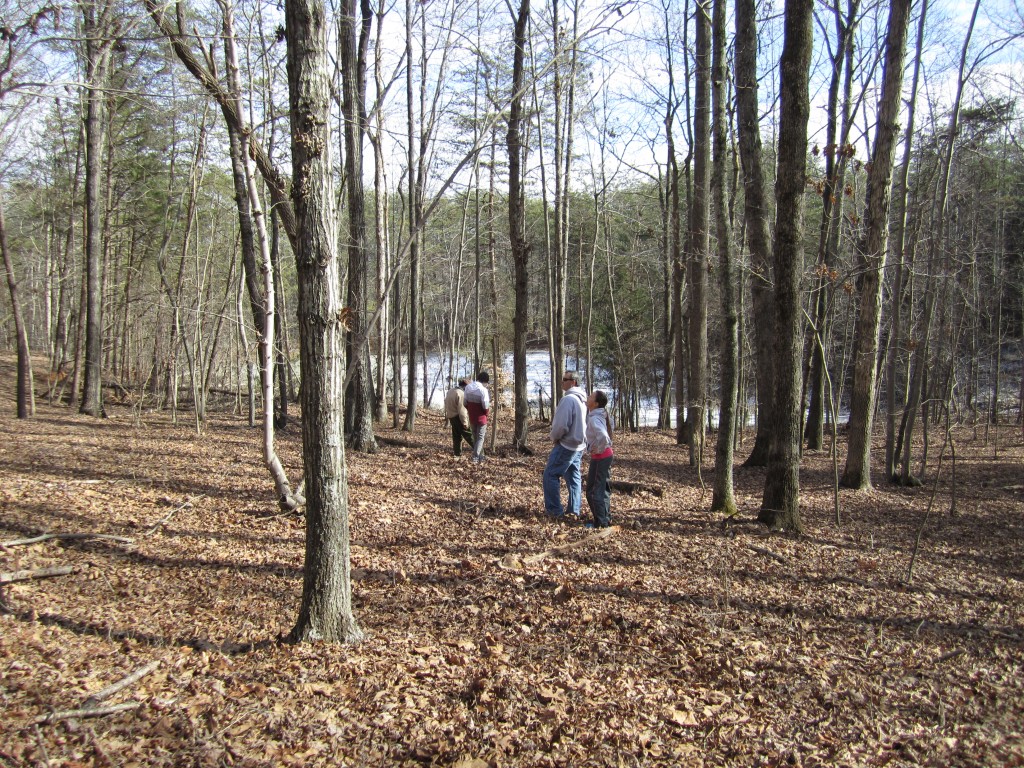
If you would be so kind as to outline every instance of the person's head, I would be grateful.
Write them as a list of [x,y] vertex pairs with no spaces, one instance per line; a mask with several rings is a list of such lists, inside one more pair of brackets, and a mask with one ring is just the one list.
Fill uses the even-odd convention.
[[579,385],[579,375],[576,371],[568,370],[562,374],[562,387],[564,391],[572,387]]
[[489,373],[485,370],[481,370],[476,377],[477,381],[486,384],[489,382]]
[[463,389],[467,386],[468,382],[467,378],[463,377],[458,380],[458,387]]
[[606,407],[608,402],[607,394],[601,390],[595,390],[590,395],[588,399],[588,410],[593,410]]

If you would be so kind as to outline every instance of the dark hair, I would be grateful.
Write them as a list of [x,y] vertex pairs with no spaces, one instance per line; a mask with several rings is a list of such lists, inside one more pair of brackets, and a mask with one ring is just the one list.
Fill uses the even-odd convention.
[[489,383],[489,375],[486,370],[483,370],[478,373],[476,377],[477,381],[484,383]]
[[596,403],[599,408],[604,408],[607,406],[608,400],[607,394],[601,390],[595,390],[593,393],[594,398]]
[[469,380],[467,378],[463,377],[458,380],[458,385],[460,388],[464,388],[468,383]]

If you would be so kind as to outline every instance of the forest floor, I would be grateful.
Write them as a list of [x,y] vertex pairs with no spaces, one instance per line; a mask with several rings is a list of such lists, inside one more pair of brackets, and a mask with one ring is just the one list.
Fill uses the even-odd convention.
[[[698,474],[668,432],[617,433],[613,479],[646,483],[662,493],[615,494],[611,535],[548,521],[542,515],[543,426],[532,432],[536,457],[494,456],[479,467],[451,456],[449,431],[439,413],[420,412],[413,435],[381,427],[378,455],[348,455],[355,613],[367,639],[357,645],[285,644],[301,603],[304,519],[279,512],[261,456],[261,435],[241,417],[216,413],[198,435],[192,417],[108,403],[109,419],[95,420],[41,401],[32,420],[13,418],[13,359],[0,359],[0,430],[0,572],[71,565],[71,574],[10,584],[0,595],[0,766],[162,766],[453,765],[462,766],[997,766],[1024,765],[1024,443],[1020,426],[955,430],[956,510],[951,514],[952,464],[948,450],[935,486],[942,431],[932,428],[931,464],[922,487],[840,493],[840,524],[835,520],[830,453],[806,454],[801,473],[803,536],[774,534],[755,523],[764,470],[735,469],[740,514],[730,526],[710,511],[711,461]],[[290,478],[300,475],[300,430],[294,419],[277,444]],[[45,533],[97,533],[119,538],[52,539],[25,545],[9,542]],[[117,691],[96,693],[136,671],[146,673]],[[923,528],[911,581],[907,580],[912,551]]]

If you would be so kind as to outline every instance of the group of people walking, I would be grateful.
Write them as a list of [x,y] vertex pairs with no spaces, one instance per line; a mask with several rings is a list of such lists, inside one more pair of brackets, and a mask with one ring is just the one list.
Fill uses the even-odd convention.
[[[565,371],[561,381],[563,395],[554,412],[549,437],[553,444],[543,475],[543,490],[546,515],[557,520],[580,517],[582,489],[582,458],[585,451],[589,454],[586,488],[586,497],[594,520],[587,527],[603,528],[610,526],[610,475],[613,458],[611,421],[607,412],[608,396],[599,389],[588,395],[579,384],[579,374],[575,371]],[[471,462],[484,462],[483,446],[490,405],[488,388],[489,374],[481,370],[473,381],[463,378],[445,396],[445,414],[451,425],[454,455],[461,456],[464,440],[472,450]],[[564,507],[561,500],[561,482],[564,478],[568,493],[568,504]]]
[[485,461],[483,448],[490,405],[490,399],[488,387],[489,375],[486,371],[480,371],[473,382],[467,378],[459,379],[458,384],[447,393],[444,401],[445,413],[451,425],[454,455],[461,456],[463,440],[472,448],[471,462],[478,463]]

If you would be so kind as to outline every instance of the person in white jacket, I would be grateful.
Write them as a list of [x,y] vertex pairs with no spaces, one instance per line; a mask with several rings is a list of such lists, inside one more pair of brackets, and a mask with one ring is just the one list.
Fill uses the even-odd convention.
[[568,514],[579,517],[582,491],[581,472],[581,460],[585,445],[586,411],[587,394],[579,385],[578,372],[566,371],[562,378],[563,397],[559,402],[553,417],[549,437],[554,444],[549,456],[543,475],[543,488],[546,514],[555,519],[564,518],[565,512],[561,501],[560,479],[564,478],[568,491]]
[[488,372],[484,370],[477,373],[476,380],[467,384],[464,394],[464,402],[468,413],[472,436],[473,450],[471,461],[475,463],[480,463],[484,461],[483,449],[490,406],[490,397],[488,388],[489,378]]

